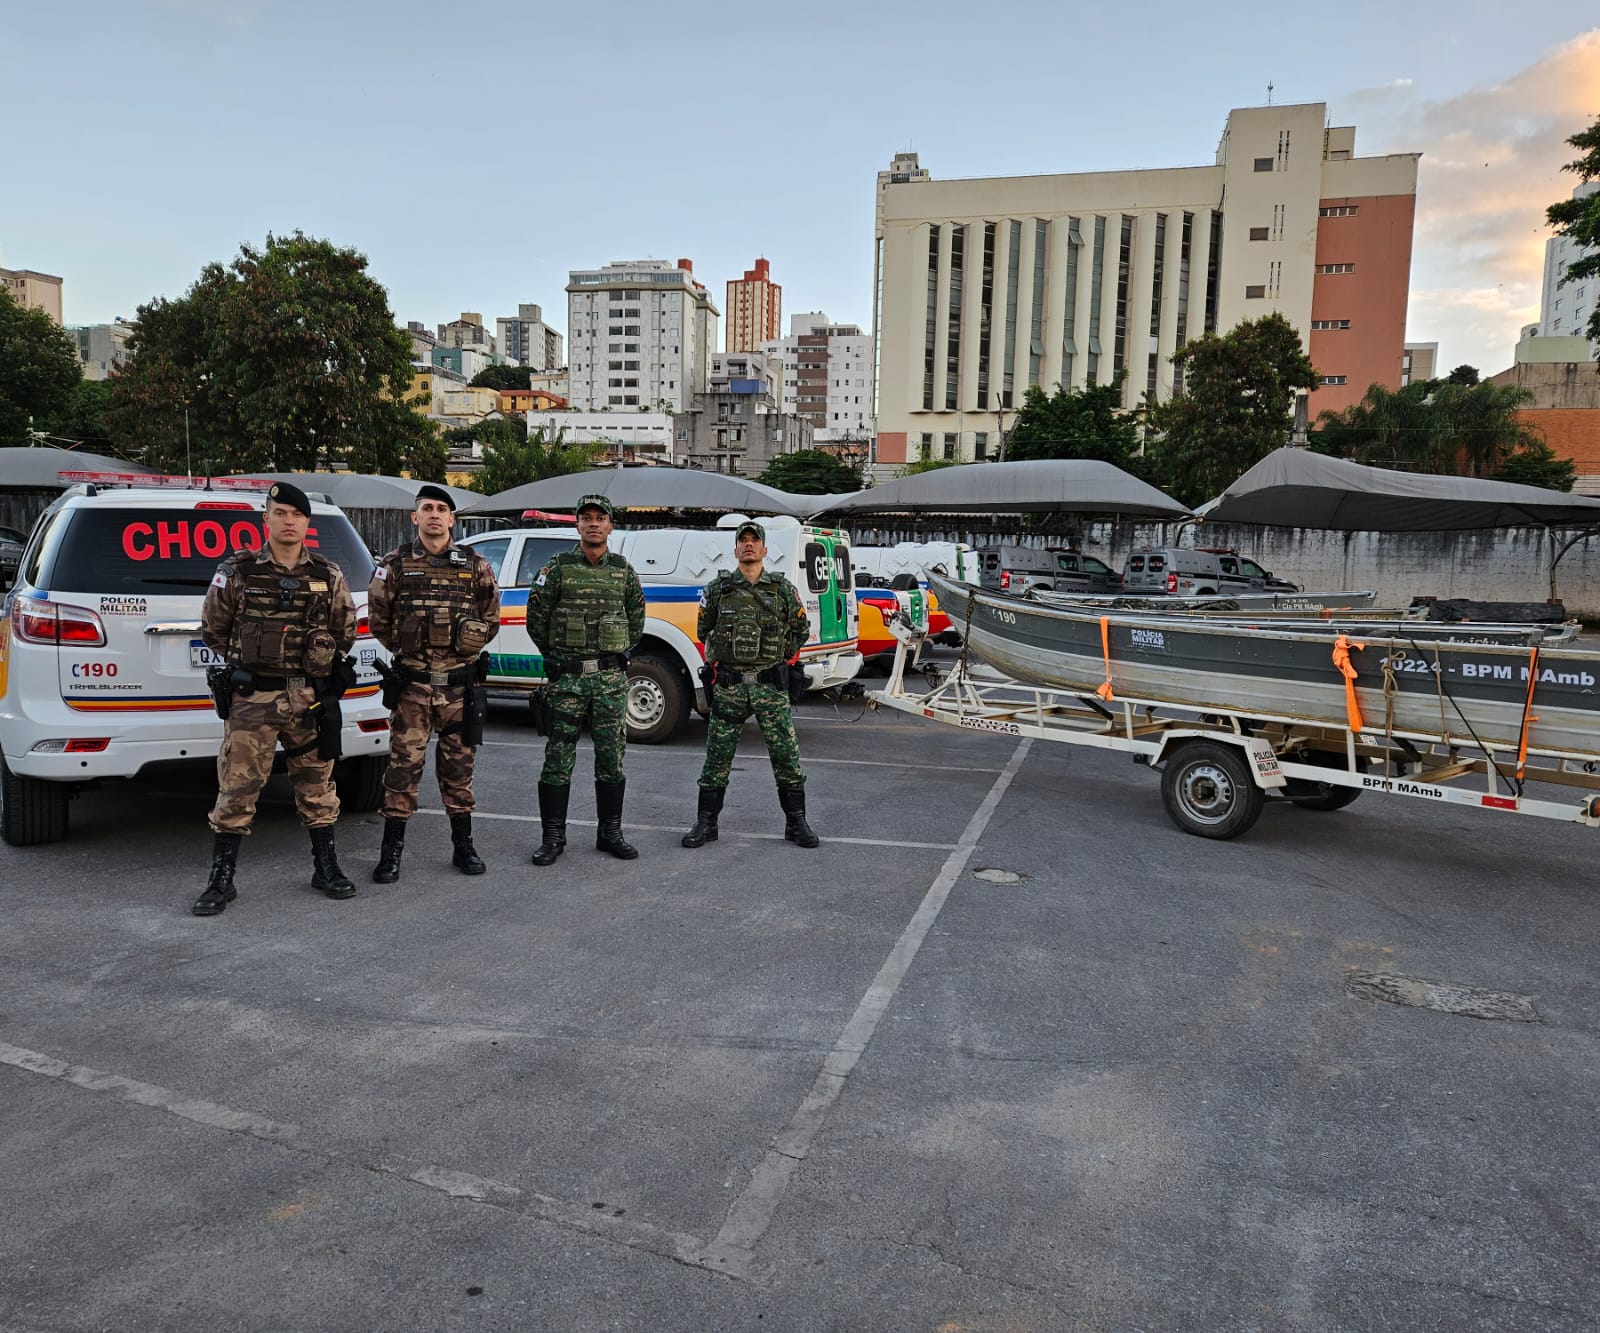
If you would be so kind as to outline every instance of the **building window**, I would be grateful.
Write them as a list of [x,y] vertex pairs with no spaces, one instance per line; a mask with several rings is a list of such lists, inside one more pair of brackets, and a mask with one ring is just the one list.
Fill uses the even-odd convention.
[[1314,331],[1347,330],[1350,328],[1350,319],[1313,320],[1310,328]]
[[622,396],[618,394],[616,395],[610,395],[608,398],[608,405],[622,405]]
[[974,436],[974,455],[975,461],[984,461],[988,455],[988,434],[984,432],[977,432]]
[[1121,220],[1114,332],[1113,363],[1113,376],[1121,372],[1124,365],[1127,343],[1128,321],[1128,300],[1131,264],[1133,217],[1123,214]]
[[1253,168],[1255,172],[1269,172],[1273,170],[1275,159],[1272,157],[1254,158]]
[[1355,269],[1354,263],[1331,263],[1316,265],[1316,274],[1346,274],[1353,273]]
[[1094,222],[1087,360],[1087,381],[1092,385],[1097,383],[1100,353],[1100,336],[1105,240],[1105,217],[1097,216]]
[[957,456],[957,447],[958,435],[954,433],[944,433],[943,438],[943,452],[942,457],[946,460],[954,460]]
[[1340,217],[1357,216],[1359,212],[1359,205],[1341,205],[1339,206],[1324,206],[1319,208],[1319,217]]
[[1245,299],[1264,299],[1266,294],[1264,283],[1255,285],[1246,285],[1244,293]]
[[991,335],[993,307],[995,237],[996,223],[985,223],[984,231],[980,294],[977,387],[979,409],[987,408],[989,401]]
[[1078,280],[1078,251],[1083,244],[1079,220],[1075,217],[1068,219],[1061,383],[1067,387],[1071,388],[1076,345],[1076,299]]
[[[961,313],[964,280],[964,241],[966,226],[952,225],[951,230],[951,254],[950,263],[946,365],[945,406],[947,410],[955,410],[958,406],[960,371]],[[843,381],[836,381],[836,385],[842,387]]]
[[1022,225],[1020,221],[1009,221],[1008,226],[1008,239],[1007,284],[1005,304],[1004,359],[1002,369],[1001,405],[1008,408],[1013,405],[1017,313],[1019,296],[1021,235]]
[[1266,227],[1253,227],[1249,229],[1249,240],[1253,242],[1258,241],[1265,241],[1269,239],[1269,229]]
[[1347,382],[1347,375],[1328,375],[1319,378],[1319,385],[1328,386],[1334,386],[1345,385]]

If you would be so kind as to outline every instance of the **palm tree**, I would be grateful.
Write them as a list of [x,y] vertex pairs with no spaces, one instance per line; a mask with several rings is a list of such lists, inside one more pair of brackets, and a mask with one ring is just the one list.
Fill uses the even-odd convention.
[[1315,437],[1316,447],[1325,452],[1380,466],[1436,474],[1494,475],[1511,455],[1543,443],[1540,430],[1516,419],[1516,412],[1534,399],[1528,390],[1485,381],[1474,385],[1444,382],[1417,382],[1396,391],[1378,383],[1370,386],[1362,401],[1341,412],[1323,412]]

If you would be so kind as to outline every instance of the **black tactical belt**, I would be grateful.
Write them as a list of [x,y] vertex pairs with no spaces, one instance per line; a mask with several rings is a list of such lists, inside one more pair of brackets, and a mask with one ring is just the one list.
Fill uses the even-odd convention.
[[776,666],[754,671],[741,671],[727,667],[719,662],[716,669],[716,683],[734,685],[750,683],[778,684],[778,670]]
[[605,654],[594,658],[562,659],[562,670],[586,675],[605,670],[626,668],[626,659],[621,654]]
[[303,675],[295,676],[269,676],[251,672],[250,692],[264,691],[291,690],[309,687],[312,679]]
[[469,666],[447,671],[424,671],[409,667],[401,663],[395,663],[395,668],[407,684],[426,684],[436,688],[463,686],[473,683],[473,669]]

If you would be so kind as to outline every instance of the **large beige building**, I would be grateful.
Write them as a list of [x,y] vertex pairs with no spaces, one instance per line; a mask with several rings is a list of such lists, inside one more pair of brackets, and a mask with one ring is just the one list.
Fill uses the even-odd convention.
[[24,309],[43,309],[59,327],[63,325],[62,285],[64,280],[60,277],[30,270],[13,270],[0,268],[0,287]]
[[1028,387],[1106,385],[1123,375],[1123,405],[1166,400],[1183,386],[1170,355],[1194,338],[1277,310],[1298,329],[1321,378],[1310,402],[1311,416],[1358,401],[1370,383],[1400,387],[1418,154],[1356,158],[1354,127],[1326,127],[1323,103],[1238,109],[1230,112],[1213,166],[937,181],[908,152],[878,176],[874,276],[877,462],[993,456]]

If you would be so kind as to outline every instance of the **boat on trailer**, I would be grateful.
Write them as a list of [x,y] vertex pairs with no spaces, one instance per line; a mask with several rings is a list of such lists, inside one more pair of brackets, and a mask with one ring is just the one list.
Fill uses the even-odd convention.
[[971,589],[935,575],[931,581],[967,638],[953,670],[927,687],[905,680],[923,632],[897,618],[889,627],[899,642],[889,680],[869,702],[971,731],[1123,752],[1161,773],[1161,794],[1169,816],[1182,831],[1213,839],[1237,837],[1253,825],[1269,798],[1318,812],[1342,809],[1364,793],[1600,826],[1600,654],[1573,645],[1574,627],[1367,621],[1354,617],[1293,623],[1210,616],[1072,610]]
[[[1048,605],[1097,606],[1116,610],[1191,611],[1224,614],[1237,611],[1327,614],[1344,613],[1371,608],[1377,598],[1374,590],[1317,592],[1239,592],[1206,597],[1140,596],[1125,594],[1073,594],[1038,588],[1025,594]],[[1427,608],[1422,607],[1399,614],[1423,616]]]

